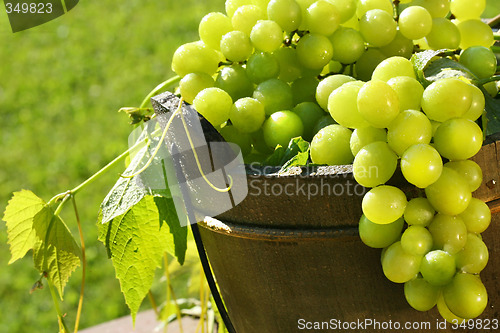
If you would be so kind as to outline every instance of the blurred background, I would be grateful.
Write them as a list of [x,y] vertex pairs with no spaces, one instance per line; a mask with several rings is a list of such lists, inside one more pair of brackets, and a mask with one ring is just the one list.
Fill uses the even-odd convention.
[[[6,13],[0,10],[0,118],[3,123],[0,129],[0,212],[3,212],[12,192],[22,189],[30,189],[47,201],[56,194],[72,188],[90,176],[127,148],[127,138],[131,130],[127,116],[116,111],[123,106],[138,106],[146,94],[159,83],[173,75],[170,68],[171,57],[176,48],[183,43],[198,39],[197,32],[198,23],[205,14],[211,11],[224,11],[224,0],[129,0],[123,1],[101,0],[97,1],[82,1],[69,13],[47,24],[15,34],[11,32]],[[111,262],[107,258],[104,246],[97,241],[96,217],[99,205],[116,180],[121,168],[117,168],[77,196],[86,241],[88,266],[85,300],[80,328],[84,328],[128,314]],[[29,291],[39,275],[32,265],[31,255],[11,265],[6,265],[10,258],[4,222],[0,226],[0,332],[55,332],[59,329],[48,289],[39,290],[30,295]],[[68,322],[72,325],[79,295],[81,269],[77,269],[67,287],[63,311],[68,313]],[[488,0],[489,4],[484,17],[492,17],[499,12],[500,0]],[[70,209],[66,209],[65,220],[76,236],[76,225]],[[149,302],[144,302],[144,309],[149,307]],[[179,280],[188,278],[182,275]]]

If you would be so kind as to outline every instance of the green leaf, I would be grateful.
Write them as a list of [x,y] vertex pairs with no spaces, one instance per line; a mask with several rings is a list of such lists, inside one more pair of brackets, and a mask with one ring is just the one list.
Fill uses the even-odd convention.
[[417,78],[424,87],[431,83],[425,79],[424,72],[427,67],[433,59],[447,50],[440,50],[428,50],[421,52],[416,53],[412,55],[411,59],[410,59],[413,64]]
[[3,219],[6,223],[8,236],[8,242],[10,246],[11,257],[9,265],[19,259],[24,257],[29,250],[34,248],[36,240],[36,234],[33,228],[33,222],[35,215],[41,211],[45,207],[45,202],[31,191],[25,190],[14,193],[5,210]]
[[482,92],[485,97],[486,125],[483,128],[486,136],[489,135],[500,132],[500,100],[492,98],[490,94],[482,87],[481,88]]
[[470,80],[475,79],[474,74],[464,66],[457,62],[451,59],[447,58],[440,58],[436,60],[431,62],[424,72],[425,79],[430,82],[434,82],[444,78],[455,77],[457,78],[464,77]]
[[187,243],[187,227],[180,226],[172,199],[161,197],[154,197],[149,195],[144,197],[124,214],[116,217],[106,224],[98,222],[99,232],[99,239],[103,241],[109,252],[126,302],[130,309],[134,321],[138,310],[144,298],[150,289],[153,281],[155,271],[161,264],[162,258],[165,252],[175,255],[180,263],[183,264]]
[[309,143],[300,137],[292,139],[286,149],[280,146],[277,147],[274,152],[264,163],[264,165],[282,166],[280,172],[291,167],[295,166],[306,165],[309,157]]
[[33,222],[33,226],[37,236],[37,241],[35,245],[33,258],[35,266],[38,270],[46,275],[47,279],[50,279],[58,291],[62,300],[63,297],[63,290],[72,273],[80,265],[81,251],[74,238],[66,225],[59,216],[54,215],[53,211],[46,205],[39,213],[35,215]]

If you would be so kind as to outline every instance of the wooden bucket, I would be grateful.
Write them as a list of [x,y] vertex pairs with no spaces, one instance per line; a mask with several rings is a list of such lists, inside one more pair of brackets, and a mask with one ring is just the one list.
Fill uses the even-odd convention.
[[[238,333],[282,333],[312,331],[352,331],[385,332],[392,329],[402,331],[453,332],[451,324],[446,324],[435,308],[427,312],[419,312],[411,308],[405,300],[402,284],[395,284],[386,279],[381,269],[380,258],[381,250],[367,247],[359,238],[357,226],[361,211],[363,188],[354,181],[350,166],[338,167],[320,167],[311,171],[303,170],[287,176],[274,176],[260,170],[249,168],[248,176],[249,194],[243,202],[228,212],[199,224],[203,241],[229,315]],[[499,326],[500,287],[498,277],[500,273],[500,150],[500,135],[488,139],[479,153],[473,158],[483,169],[483,184],[473,195],[488,203],[492,211],[492,223],[482,236],[490,251],[489,263],[481,275],[489,296],[488,306],[476,322],[494,328]],[[391,182],[399,183],[402,179],[395,177]]]

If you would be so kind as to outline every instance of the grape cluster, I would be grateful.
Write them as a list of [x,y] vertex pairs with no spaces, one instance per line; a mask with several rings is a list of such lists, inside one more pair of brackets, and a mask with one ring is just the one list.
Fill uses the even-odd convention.
[[[278,146],[287,147],[291,139],[299,136],[310,142],[310,160],[316,164],[353,164],[353,174],[358,183],[370,189],[363,199],[359,231],[362,241],[370,247],[382,248],[382,267],[387,279],[397,283],[405,283],[405,295],[409,305],[422,312],[437,306],[442,316],[448,320],[476,318],[487,305],[487,292],[479,277],[488,260],[488,251],[480,235],[489,225],[491,216],[488,206],[471,195],[483,181],[481,169],[471,158],[480,150],[484,135],[478,123],[485,109],[485,98],[482,91],[467,78],[452,76],[436,79],[430,84],[417,77],[414,65],[409,59],[416,51],[445,49],[453,50],[449,59],[456,60],[478,80],[493,76],[497,69],[496,57],[490,48],[494,42],[493,31],[479,18],[485,7],[485,0],[350,0],[225,0],[226,13],[215,12],[207,14],[199,24],[200,40],[182,45],[173,53],[172,68],[180,77],[179,93],[229,141],[239,144],[247,161],[263,161]],[[416,188],[419,195],[410,199],[400,188],[387,184],[399,167],[407,182]],[[483,86],[493,97],[499,92],[496,83],[491,82]]]

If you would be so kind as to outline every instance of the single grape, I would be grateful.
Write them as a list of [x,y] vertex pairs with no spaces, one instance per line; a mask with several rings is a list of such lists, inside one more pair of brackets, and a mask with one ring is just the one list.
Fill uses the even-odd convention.
[[263,126],[264,139],[269,147],[274,148],[279,144],[283,147],[287,147],[291,139],[303,135],[303,125],[300,117],[291,111],[284,110],[286,111],[279,111],[272,114],[265,122]]
[[271,0],[251,0],[251,3],[261,8],[265,14],[267,19],[267,7],[270,1]]
[[392,78],[396,77],[405,76],[410,77],[416,79],[414,68],[412,63],[407,59],[403,57],[395,56],[384,60],[377,66],[373,72],[372,76],[372,80],[381,80],[386,82]]
[[423,7],[428,10],[428,11],[434,19],[435,18],[443,18],[447,16],[449,12],[450,8],[450,0],[415,0],[412,2],[412,6],[419,6]]
[[463,325],[467,323],[469,319],[460,318],[450,311],[444,300],[443,294],[441,292],[440,294],[437,303],[437,308],[440,315],[449,323],[455,325]]
[[231,19],[222,13],[217,12],[213,12],[204,16],[200,22],[199,27],[199,34],[200,38],[206,46],[216,50],[220,50],[220,41],[223,35],[233,30]]
[[220,49],[224,56],[229,60],[235,62],[242,62],[246,60],[251,55],[253,51],[253,47],[250,40],[249,36],[241,31],[237,30],[224,34],[221,39]]
[[472,198],[467,208],[459,216],[465,224],[468,231],[470,232],[479,234],[483,232],[487,229],[491,222],[491,212],[487,204],[480,200],[476,198]]
[[478,19],[472,19],[470,20],[462,21],[457,24],[458,29],[460,32],[461,37],[460,46],[461,49],[466,49],[472,46],[483,46],[488,48],[492,46],[494,42],[494,38],[492,29],[485,23]]
[[227,125],[222,128],[219,131],[225,140],[225,141],[237,144],[240,147],[242,155],[245,156],[249,154],[252,150],[251,141],[249,134],[238,131],[233,125]]
[[440,178],[435,182],[426,188],[425,191],[427,197],[432,206],[440,213],[450,215],[457,215],[463,212],[467,207],[471,199],[471,192],[468,184],[456,171],[446,167],[443,167]]
[[472,90],[467,83],[457,78],[445,78],[434,82],[425,89],[422,98],[421,105],[423,110],[430,119],[442,122],[455,117],[462,117],[469,109],[472,102]]
[[367,127],[355,129],[351,137],[350,143],[350,147],[352,152],[355,157],[361,149],[367,145],[371,143],[379,141],[386,142],[387,138],[387,134],[384,129],[376,128],[370,126]]
[[230,112],[229,117],[233,126],[243,133],[251,133],[257,131],[262,125],[265,119],[265,115],[264,106],[258,100],[249,97],[245,97],[237,100],[233,105]]
[[404,291],[405,297],[409,305],[413,308],[419,311],[427,311],[431,309],[436,305],[438,298],[440,294],[440,288],[429,284],[426,280],[421,277],[418,277],[405,283],[404,287]]
[[336,7],[339,13],[340,17],[340,22],[343,23],[347,22],[350,18],[355,17],[355,15],[357,4],[357,0],[327,0],[331,3]]
[[406,207],[404,214],[404,218],[406,222],[410,225],[420,225],[425,227],[430,224],[434,217],[435,211],[431,204],[429,202],[427,198],[414,198],[409,201]]
[[392,13],[390,14],[380,9],[373,9],[366,12],[360,19],[359,26],[359,30],[366,42],[376,47],[380,47],[388,44],[395,38],[397,30],[396,29],[397,25],[393,18]]
[[245,69],[240,65],[237,64],[229,66],[223,67],[218,74],[215,83],[215,87],[221,88],[229,94],[233,100],[251,96],[253,92],[253,85],[249,78]]
[[334,32],[330,39],[333,49],[333,54],[332,59],[338,61],[343,64],[349,64],[353,63],[358,60],[365,51],[365,47],[363,38],[360,33],[356,30],[351,28],[345,28],[341,27]]
[[255,89],[253,94],[253,98],[257,99],[264,105],[265,109],[266,115],[270,115],[277,111],[283,110],[287,110],[292,108],[293,98],[291,87],[286,83],[278,79],[270,79],[259,84]]
[[329,114],[321,117],[320,117],[316,123],[313,128],[312,133],[317,133],[322,129],[327,126],[337,124]]
[[291,32],[295,30],[300,26],[302,18],[301,9],[298,3],[294,0],[271,0],[268,5],[267,10],[268,18],[274,21],[279,24],[284,31]]
[[417,276],[422,257],[420,256],[410,254],[404,251],[399,241],[391,245],[386,251],[382,260],[382,266],[385,276],[391,281],[397,283],[404,283],[413,279]]
[[360,85],[360,81],[353,81],[345,83],[331,93],[328,99],[328,110],[333,119],[338,123],[343,126],[351,128],[359,128],[368,127],[369,124],[358,111],[358,103],[357,105],[358,94],[361,88]]
[[444,301],[452,313],[462,318],[475,318],[482,314],[487,305],[488,297],[486,289],[479,276],[463,273],[458,273],[453,279],[450,284],[443,288],[443,293]]
[[355,65],[356,77],[361,80],[365,81],[369,81],[372,75],[373,71],[377,65],[387,58],[379,49],[375,48],[368,48],[361,56],[357,61]]
[[402,112],[392,121],[388,127],[387,138],[389,146],[400,156],[412,145],[421,144],[429,144],[432,137],[432,125],[426,116],[422,112],[414,110],[407,110]]
[[494,75],[497,69],[497,60],[494,52],[489,48],[482,46],[472,46],[462,51],[460,55],[459,62],[470,70],[479,78],[487,78]]
[[311,102],[303,102],[298,104],[294,107],[292,111],[298,115],[301,119],[304,127],[303,136],[302,136],[306,141],[311,141],[313,137],[316,132],[314,132],[314,128],[319,119],[325,114],[323,110],[315,103]]
[[362,201],[362,208],[363,212],[369,220],[375,223],[384,224],[390,223],[396,220],[402,216],[406,207],[407,202],[405,194],[399,189],[393,186],[385,185],[381,185],[370,190],[364,197]]
[[366,216],[362,215],[359,222],[359,233],[360,237],[364,244],[370,247],[375,248],[384,248],[389,246],[395,242],[399,240],[404,224],[404,220],[401,218],[391,223],[387,224],[380,224],[374,223],[367,219]]
[[[414,46],[412,40],[409,39],[403,36],[399,30],[398,30],[394,39],[388,44],[384,46],[380,47],[380,51],[386,56],[389,57],[396,56],[400,56],[409,59],[412,55],[413,50]],[[458,28],[457,31],[458,33]]]
[[442,17],[438,17],[433,19],[432,24],[432,28],[429,34],[425,38],[429,46],[434,49],[456,49],[459,47],[461,38],[460,33],[457,26],[447,19]]
[[462,160],[460,161],[451,161],[446,163],[445,166],[454,170],[458,172],[461,177],[466,180],[472,193],[477,190],[482,183],[483,178],[482,171],[480,167],[476,162],[469,160]]
[[420,83],[415,79],[411,77],[405,76],[397,76],[388,80],[387,82],[396,93],[398,96],[400,107],[400,111],[411,110],[420,110],[421,106],[421,101],[424,89]]
[[283,40],[283,32],[280,26],[276,22],[269,20],[260,20],[252,28],[249,36],[252,43],[255,48],[264,52],[272,52],[279,48],[282,44]]
[[268,53],[253,53],[249,58],[247,62],[246,67],[247,74],[249,78],[253,83],[258,84],[269,79],[277,78],[280,72],[280,66],[278,61],[272,54]]
[[357,17],[361,18],[367,11],[375,9],[383,10],[392,16],[393,14],[393,8],[392,1],[388,0],[358,0],[358,2],[356,12]]
[[306,76],[297,79],[291,83],[291,87],[293,96],[293,104],[295,105],[304,102],[315,102],[315,96],[317,87],[319,83],[318,79],[314,76]]
[[479,126],[474,122],[468,119],[460,118],[453,118],[442,123],[437,129],[434,135],[434,146],[442,156],[451,160],[464,160],[472,157],[480,150],[483,142],[483,134]]
[[435,250],[427,253],[423,258],[421,262],[420,271],[423,277],[430,285],[435,286],[445,286],[452,280],[456,273],[455,258],[449,253],[445,251],[439,250]]
[[470,19],[479,19],[484,10],[486,6],[486,0],[476,0],[472,1],[464,0],[450,0],[450,9],[452,13],[457,19],[462,21]]
[[442,171],[443,165],[441,157],[437,151],[431,146],[427,144],[416,144],[411,146],[402,154],[401,161],[401,170],[406,180],[410,183],[420,188],[425,188],[438,180]]
[[252,29],[257,22],[261,20],[265,19],[265,14],[260,7],[253,5],[245,5],[238,8],[234,13],[231,19],[232,25],[235,30],[239,30],[243,32],[249,36],[252,30]]
[[229,94],[220,88],[212,87],[201,90],[193,101],[194,108],[211,123],[214,127],[219,126],[228,120],[230,111],[233,103]]
[[484,83],[483,87],[491,97],[495,98],[497,95],[499,91],[499,87],[497,84],[497,82],[489,82],[485,84]]
[[463,221],[460,217],[441,214],[437,214],[432,221],[428,228],[434,240],[434,248],[443,250],[451,254],[455,254],[462,250],[465,245],[467,238],[467,229]]
[[312,33],[317,33],[322,35],[327,36],[331,35],[338,27],[340,23],[340,14],[337,8],[331,3],[325,0],[318,0],[308,7],[304,18],[305,28]]
[[410,6],[402,11],[399,17],[399,30],[406,38],[414,40],[420,39],[428,35],[431,31],[433,22],[431,14],[424,7],[416,6]]
[[225,9],[228,17],[232,17],[233,15],[239,7],[246,5],[252,4],[253,2],[253,0],[226,0],[225,3]]
[[181,95],[186,102],[192,104],[194,99],[199,92],[204,89],[214,86],[214,79],[209,75],[200,71],[199,73],[190,73],[183,77],[179,83],[179,88]]
[[278,60],[280,71],[278,78],[283,81],[287,82],[291,82],[302,76],[302,66],[298,61],[296,49],[289,47],[283,47],[278,49],[272,53],[274,57]]
[[302,17],[300,25],[298,29],[299,30],[303,31],[307,30],[306,21],[307,10],[311,5],[317,1],[318,0],[296,0],[297,4],[298,3],[301,10],[301,17]]
[[386,183],[393,175],[397,166],[397,155],[389,147],[387,143],[381,141],[377,141],[364,146],[356,155],[353,164],[353,173],[355,178],[358,183],[365,187],[374,187]]
[[312,162],[316,164],[341,165],[351,164],[353,160],[353,156],[350,150],[349,143],[352,132],[343,126],[334,124],[335,125],[330,125],[323,128],[314,136],[311,143],[310,152]]
[[416,255],[424,255],[432,249],[433,239],[431,234],[425,227],[418,225],[414,225],[408,227],[404,232],[401,238],[401,244],[404,250],[408,253]]
[[256,151],[261,154],[267,155],[273,152],[273,149],[270,148],[265,141],[262,126],[259,130],[250,134],[251,138],[252,145],[255,151]]
[[456,254],[456,266],[461,272],[475,274],[479,274],[486,266],[488,262],[489,256],[488,248],[479,236],[470,232],[467,236],[467,241],[464,247],[461,251]]
[[333,48],[331,43],[329,39],[322,35],[318,34],[310,33],[301,38],[297,44],[297,57],[300,63],[305,67],[309,69],[321,69],[329,63],[332,57],[333,52]]
[[316,92],[316,101],[325,111],[328,110],[328,100],[331,93],[345,83],[356,80],[350,76],[345,75],[341,74],[337,74],[333,75],[327,77],[320,81],[317,87]]
[[476,86],[471,84],[470,87],[472,90],[472,100],[471,105],[469,109],[463,116],[463,118],[469,119],[473,121],[475,121],[481,116],[485,110],[485,98],[483,92]]
[[386,83],[382,81],[371,81],[364,84],[362,88],[359,91],[357,99],[357,104],[359,112],[363,117],[371,126],[379,128],[387,128],[392,121],[396,118],[400,111],[399,108],[399,101],[396,92]]
[[183,77],[189,73],[200,72],[205,73],[212,76],[216,71],[221,60],[219,54],[213,49],[209,48],[202,42],[191,42],[180,46],[174,53],[172,60],[172,70],[180,76]]

